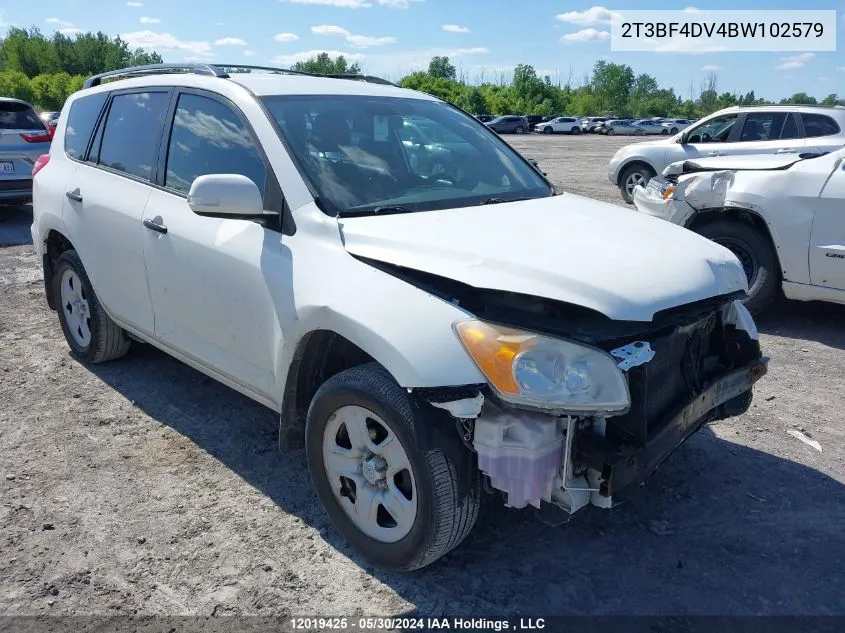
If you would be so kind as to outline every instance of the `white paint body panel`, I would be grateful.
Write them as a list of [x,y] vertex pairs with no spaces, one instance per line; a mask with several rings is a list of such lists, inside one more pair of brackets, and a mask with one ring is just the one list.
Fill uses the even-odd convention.
[[688,224],[699,210],[724,208],[746,210],[756,214],[766,223],[775,245],[782,272],[784,291],[788,297],[803,300],[822,300],[845,304],[845,148],[824,156],[790,163],[792,159],[763,156],[747,158],[739,162],[733,156],[700,161],[707,170],[723,169],[732,173],[732,180],[725,191],[693,202],[687,194],[691,189],[703,190],[700,184],[714,177],[715,172],[686,174],[679,178],[677,198],[665,203],[646,189],[639,188],[634,195],[637,210],[645,214],[663,218],[677,224]]
[[728,250],[690,232],[616,206],[565,193],[558,197],[446,211],[341,220],[345,246],[353,254],[450,278],[478,288],[504,290],[553,299],[587,307],[618,320],[650,321],[657,311],[723,294],[746,289],[745,277],[739,262]]

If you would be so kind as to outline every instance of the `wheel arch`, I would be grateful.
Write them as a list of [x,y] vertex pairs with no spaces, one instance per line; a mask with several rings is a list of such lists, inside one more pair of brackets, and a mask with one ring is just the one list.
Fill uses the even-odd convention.
[[69,250],[76,250],[70,239],[57,229],[49,229],[46,234],[44,240],[44,248],[42,251],[42,262],[45,291],[47,303],[50,309],[55,311],[57,309],[56,298],[53,293],[51,283],[53,278],[56,262],[62,253]]
[[724,208],[710,209],[697,212],[685,223],[684,227],[695,232],[705,225],[718,221],[733,221],[746,224],[752,227],[762,235],[771,245],[777,261],[779,280],[786,278],[782,266],[778,243],[769,226],[768,222],[757,212],[747,209],[736,207]]
[[617,186],[621,186],[624,173],[632,167],[644,167],[656,174],[659,172],[646,160],[641,158],[633,158],[620,166],[617,172],[616,181]]

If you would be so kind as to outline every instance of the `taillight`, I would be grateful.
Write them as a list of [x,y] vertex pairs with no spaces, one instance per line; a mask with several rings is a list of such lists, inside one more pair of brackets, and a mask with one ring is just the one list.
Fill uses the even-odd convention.
[[33,134],[29,134],[21,133],[20,135],[23,140],[29,143],[50,142],[52,139],[52,135],[48,132],[43,133]]
[[50,159],[50,154],[45,154],[38,157],[35,162],[33,167],[32,174],[33,177],[45,166],[47,165]]

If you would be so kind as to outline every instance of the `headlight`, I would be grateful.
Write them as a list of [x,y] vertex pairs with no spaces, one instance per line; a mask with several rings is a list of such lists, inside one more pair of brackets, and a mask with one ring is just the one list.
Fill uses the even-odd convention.
[[621,414],[630,408],[630,396],[626,379],[613,358],[604,351],[573,342],[475,320],[457,321],[453,326],[457,336],[490,385],[503,400],[517,404],[569,413]]

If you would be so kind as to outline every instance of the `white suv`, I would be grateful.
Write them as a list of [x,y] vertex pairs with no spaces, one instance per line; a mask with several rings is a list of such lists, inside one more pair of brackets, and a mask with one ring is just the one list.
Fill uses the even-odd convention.
[[[92,78],[65,105],[50,152],[35,166],[33,241],[43,263],[46,294],[76,359],[93,364],[125,355],[132,340],[147,342],[280,413],[280,444],[287,449],[304,445],[315,490],[336,526],[352,545],[380,567],[408,570],[429,564],[461,542],[476,521],[483,478],[513,507],[556,505],[571,513],[590,504],[609,508],[613,494],[648,477],[669,454],[706,421],[743,413],[750,404],[752,385],[767,371],[752,318],[739,303],[747,288],[742,266],[727,249],[682,228],[610,205],[556,192],[539,171],[481,123],[440,100],[371,78],[323,78],[285,71],[228,74],[220,66],[194,65],[144,67]],[[423,145],[402,139],[408,121],[428,130],[432,139]]]
[[678,161],[715,156],[772,153],[782,154],[819,153],[833,151],[845,146],[845,106],[736,106],[719,111],[698,121],[676,136],[651,142],[631,144],[620,149],[612,158],[608,167],[608,178],[614,185],[618,186],[625,201],[633,204],[633,192],[637,185],[646,185],[651,178],[662,173],[667,166]]

